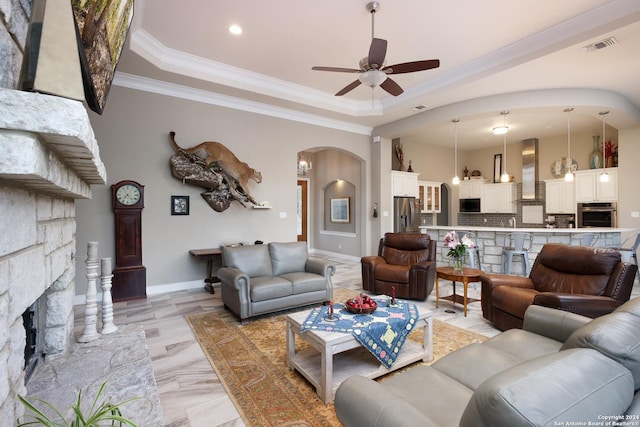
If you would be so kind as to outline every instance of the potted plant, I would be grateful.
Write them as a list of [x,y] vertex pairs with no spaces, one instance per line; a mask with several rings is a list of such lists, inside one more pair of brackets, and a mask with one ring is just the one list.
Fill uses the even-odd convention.
[[[101,396],[107,383],[105,382],[100,386],[92,403],[87,413],[83,412],[81,407],[82,395],[82,390],[79,391],[76,401],[72,406],[74,416],[73,420],[69,421],[65,420],[64,416],[60,410],[50,403],[42,399],[36,398],[28,400],[22,396],[18,396],[19,399],[31,413],[26,414],[18,418],[16,423],[16,427],[31,426],[64,427],[80,427],[121,426],[137,427],[136,423],[122,415],[121,411],[121,407],[135,400],[141,399],[140,397],[136,397],[114,404],[105,401],[99,402]],[[45,407],[47,408],[55,414],[53,419],[43,411],[49,412]],[[33,402],[41,403],[44,407],[39,410]]]

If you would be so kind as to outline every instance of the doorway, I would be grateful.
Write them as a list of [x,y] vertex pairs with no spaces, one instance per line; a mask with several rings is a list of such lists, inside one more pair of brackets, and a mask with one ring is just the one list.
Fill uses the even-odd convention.
[[450,201],[449,190],[446,184],[443,183],[441,186],[441,212],[437,214],[436,225],[441,226],[449,226],[449,215]]
[[308,241],[308,180],[298,180],[297,183],[297,241]]

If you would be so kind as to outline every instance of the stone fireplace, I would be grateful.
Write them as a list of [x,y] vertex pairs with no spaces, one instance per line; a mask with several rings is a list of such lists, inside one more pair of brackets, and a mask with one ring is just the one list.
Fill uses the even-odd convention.
[[0,372],[7,372],[6,379],[0,379],[0,425],[14,425],[16,416],[25,412],[17,400],[17,394],[26,394],[25,381],[25,350],[27,339],[23,315],[35,306],[33,317],[37,332],[33,348],[46,359],[63,355],[72,337],[73,327],[73,298],[75,294],[76,221],[75,216],[75,199],[91,198],[91,184],[106,184],[106,174],[86,109],[80,102],[53,96],[0,88],[0,216],[0,356]]

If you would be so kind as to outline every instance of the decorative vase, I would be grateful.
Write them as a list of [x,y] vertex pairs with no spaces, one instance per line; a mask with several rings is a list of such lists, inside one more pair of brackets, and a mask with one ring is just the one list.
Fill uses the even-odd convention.
[[613,167],[614,165],[614,161],[613,156],[610,156],[606,157],[606,167],[609,168]]
[[453,258],[453,268],[454,274],[463,274],[463,265],[464,255],[461,255],[463,256]]
[[593,151],[589,154],[589,165],[590,169],[596,169],[603,168],[604,164],[602,154],[599,143],[600,137],[599,135],[594,135],[593,138],[594,143],[594,147]]

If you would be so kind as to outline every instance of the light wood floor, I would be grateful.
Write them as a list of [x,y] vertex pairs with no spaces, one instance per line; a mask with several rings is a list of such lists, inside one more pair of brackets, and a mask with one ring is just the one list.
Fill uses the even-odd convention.
[[[116,303],[114,309],[115,324],[143,323],[157,384],[165,426],[189,426],[193,427],[240,426],[245,425],[192,333],[183,315],[217,309],[223,309],[219,291],[214,296],[201,289],[168,293],[150,297],[145,300]],[[439,308],[435,309],[435,290],[427,300],[419,304],[419,308],[434,310],[434,317],[490,337],[500,332],[482,317],[479,301],[469,305],[467,318],[463,316],[461,305],[441,300]],[[361,290],[360,263],[322,256],[336,263],[337,271],[333,279],[334,286]],[[451,283],[441,281],[441,295],[451,293]],[[78,306],[75,313],[77,325],[83,321],[82,306]],[[480,289],[479,283],[475,289],[470,284],[470,296],[479,297]]]

